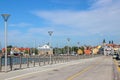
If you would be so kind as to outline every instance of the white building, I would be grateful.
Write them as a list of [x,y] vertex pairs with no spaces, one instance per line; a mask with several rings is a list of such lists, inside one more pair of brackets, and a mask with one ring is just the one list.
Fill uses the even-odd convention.
[[112,46],[105,46],[104,49],[104,55],[109,55],[114,53],[114,50]]
[[44,45],[40,47],[39,45],[38,50],[38,54],[41,55],[48,55],[53,54],[53,49],[49,47],[51,46],[48,45]]

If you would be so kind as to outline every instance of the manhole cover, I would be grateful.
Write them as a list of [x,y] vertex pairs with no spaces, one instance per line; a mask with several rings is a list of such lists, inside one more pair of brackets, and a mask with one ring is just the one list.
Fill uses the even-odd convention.
[[58,69],[54,69],[53,71],[60,71]]

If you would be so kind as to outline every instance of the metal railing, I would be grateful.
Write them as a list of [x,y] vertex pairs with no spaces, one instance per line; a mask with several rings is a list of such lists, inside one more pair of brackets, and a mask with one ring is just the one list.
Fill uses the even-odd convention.
[[[8,59],[7,70],[7,71],[11,71],[16,70],[28,68],[32,67],[41,66],[54,64],[66,62],[76,60],[90,58],[99,56],[101,55],[76,55],[78,56],[74,55],[68,55],[70,56],[66,55],[56,55],[58,56],[52,55],[51,58],[51,64],[50,61],[49,55],[44,56],[46,55],[35,55],[33,56],[8,56],[7,61]],[[0,72],[4,72],[5,70],[5,63],[4,65],[5,61],[5,58],[4,57],[0,57]]]

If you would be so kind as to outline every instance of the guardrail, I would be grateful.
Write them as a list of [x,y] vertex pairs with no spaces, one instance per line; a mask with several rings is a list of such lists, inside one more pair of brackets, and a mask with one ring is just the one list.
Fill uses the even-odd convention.
[[[40,66],[48,65],[49,63],[49,65],[54,64],[65,62],[76,60],[81,59],[91,58],[93,57],[102,56],[100,55],[76,55],[78,56],[74,55],[68,55],[70,56],[66,55],[59,55],[57,56],[53,55],[52,54],[51,59],[50,61],[50,56],[48,55],[49,56],[42,55],[44,56],[38,55],[34,55],[36,56],[8,56],[7,61],[8,59],[7,70],[8,71],[10,71],[22,69],[33,67]],[[5,58],[4,57],[0,57],[0,72],[4,72],[5,70],[5,63],[4,65]]]

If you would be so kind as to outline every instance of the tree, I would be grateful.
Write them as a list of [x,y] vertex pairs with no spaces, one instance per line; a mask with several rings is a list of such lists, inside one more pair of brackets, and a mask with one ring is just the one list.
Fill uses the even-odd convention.
[[7,48],[7,52],[9,55],[11,50],[12,46],[12,45],[8,45]]
[[36,48],[31,48],[30,50],[30,54],[34,54],[32,53],[38,54],[38,49]]
[[72,51],[77,52],[78,48],[77,46],[73,46],[72,49]]
[[28,50],[24,50],[26,51],[23,53],[28,54]]
[[7,48],[12,48],[12,45],[8,45],[10,46],[7,46]]

